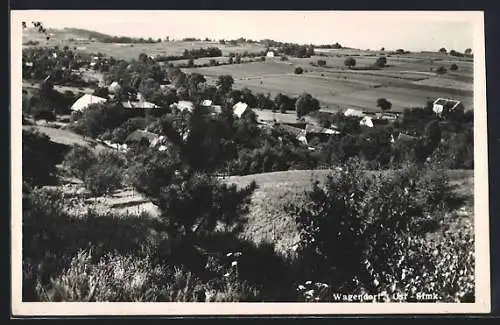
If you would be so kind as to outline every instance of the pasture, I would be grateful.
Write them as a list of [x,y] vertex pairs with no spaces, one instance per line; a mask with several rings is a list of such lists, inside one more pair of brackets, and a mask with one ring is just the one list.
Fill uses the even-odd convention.
[[[284,93],[293,96],[297,96],[304,92],[309,93],[319,100],[324,110],[329,111],[335,111],[348,108],[377,111],[376,102],[378,98],[385,98],[392,103],[392,110],[401,111],[406,108],[421,107],[425,105],[428,100],[432,101],[440,97],[454,98],[462,101],[467,109],[473,109],[473,78],[472,63],[463,61],[457,63],[459,70],[442,75],[438,75],[429,69],[434,69],[443,64],[420,58],[400,56],[396,58],[388,58],[388,67],[378,70],[353,70],[343,67],[344,57],[316,57],[305,59],[290,58],[288,62],[277,59],[268,59],[264,62],[260,62],[209,67],[184,69],[185,73],[196,72],[205,75],[209,83],[213,83],[219,75],[232,75],[235,81],[234,88],[240,89],[246,87],[255,92],[268,93],[274,96],[278,93]],[[375,61],[375,57],[356,57],[359,66],[369,66]],[[315,62],[320,58],[327,62],[326,67],[311,66],[310,62]],[[298,65],[305,70],[301,75],[294,74],[294,70]],[[454,62],[452,58],[448,62]]]
[[120,59],[130,60],[138,58],[139,54],[144,53],[151,56],[161,55],[168,56],[173,56],[182,55],[185,49],[194,49],[212,47],[217,47],[221,49],[224,56],[228,56],[230,52],[238,53],[242,53],[246,51],[250,53],[263,51],[265,48],[258,44],[240,44],[235,46],[227,44],[223,45],[218,42],[206,41],[168,41],[170,42],[163,41],[159,43],[139,43],[133,44],[103,43],[89,40],[87,35],[81,33],[63,29],[50,31],[54,34],[47,42],[45,35],[31,30],[28,30],[23,33],[23,44],[29,41],[38,41],[40,46],[45,46],[49,47],[58,46],[62,47],[67,45],[71,48],[75,47],[79,50],[94,53],[102,53]]
[[[424,106],[428,100],[444,97],[461,100],[468,109],[473,109],[473,64],[469,58],[458,58],[439,53],[411,53],[402,55],[388,54],[383,52],[352,49],[316,49],[317,55],[310,58],[298,58],[288,57],[288,61],[281,61],[279,57],[267,58],[265,62],[249,62],[244,57],[241,64],[236,64],[197,68],[184,68],[183,72],[190,73],[196,72],[205,76],[208,82],[212,85],[219,75],[231,75],[235,79],[234,88],[239,89],[246,87],[255,92],[268,93],[274,96],[279,93],[297,96],[305,92],[309,93],[319,100],[324,111],[336,111],[348,108],[377,111],[376,102],[378,98],[385,98],[392,103],[392,110],[401,111],[407,108]],[[98,52],[124,59],[135,59],[142,53],[153,56],[158,55],[181,55],[185,49],[191,49],[203,47],[219,47],[223,52],[223,57],[195,59],[195,65],[208,64],[212,58],[222,63],[227,63],[229,53],[258,52],[265,50],[263,46],[258,44],[240,44],[236,46],[206,41],[174,41],[149,44],[124,44],[102,43],[90,40],[79,32],[64,29],[51,31],[54,35],[47,41],[42,34],[28,30],[23,35],[23,42],[30,40],[38,40],[41,46],[67,45],[88,52]],[[379,70],[373,70],[369,68],[382,53],[387,56],[387,66]],[[347,69],[344,65],[344,59],[349,56],[354,56],[358,70]],[[447,68],[448,72],[444,75],[437,75],[434,70],[440,66]],[[300,75],[294,74],[294,68],[301,66],[305,71]],[[175,65],[186,64],[187,60],[172,61]],[[317,66],[318,59],[326,61],[324,66]],[[457,64],[458,70],[450,71],[451,64]]]

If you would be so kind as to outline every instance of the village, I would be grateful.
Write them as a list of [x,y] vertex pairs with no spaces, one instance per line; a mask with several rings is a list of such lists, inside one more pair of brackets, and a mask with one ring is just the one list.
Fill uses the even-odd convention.
[[441,45],[421,51],[394,47],[361,49],[334,42],[326,44],[302,44],[269,39],[164,36],[138,37],[113,35],[79,28],[52,28],[43,22],[23,20],[21,109],[22,127],[22,157],[23,301],[40,302],[125,302],[340,302],[337,296],[374,298],[369,302],[475,302],[474,216],[474,54],[471,48],[453,49]]

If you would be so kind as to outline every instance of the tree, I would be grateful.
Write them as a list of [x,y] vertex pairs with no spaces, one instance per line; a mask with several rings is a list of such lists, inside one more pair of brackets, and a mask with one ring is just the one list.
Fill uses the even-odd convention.
[[194,65],[194,60],[195,59],[191,58],[188,60],[187,67],[193,67]]
[[450,70],[453,71],[454,71],[458,70],[458,68],[457,64],[453,64],[450,66]]
[[305,71],[300,67],[296,67],[294,71],[295,74],[301,74]]
[[321,66],[325,66],[326,65],[326,61],[321,59],[320,58],[317,62],[318,65]]
[[381,67],[379,68],[385,67],[385,66],[387,62],[387,58],[384,56],[382,56],[378,58],[377,59],[374,64],[377,67]]
[[219,90],[222,94],[225,94],[231,91],[234,83],[234,80],[232,76],[230,75],[222,75],[217,79],[216,84]]
[[350,57],[348,58],[344,61],[344,65],[347,67],[354,67],[356,64],[356,60],[354,58]]
[[95,89],[93,95],[96,96],[104,98],[108,98],[109,93],[108,88],[104,87],[99,87]]
[[57,172],[56,165],[58,162],[58,152],[55,150],[60,147],[50,141],[50,138],[46,135],[34,129],[30,130],[22,130],[22,177],[24,182],[26,182],[32,186],[40,186],[54,183]]
[[440,48],[439,51],[439,53],[446,54],[447,52],[446,48],[442,47],[444,48]]
[[466,50],[465,48],[464,54],[470,56],[472,53],[472,49],[471,48],[467,48]]
[[392,103],[387,100],[388,99],[383,98],[379,98],[378,100],[377,98],[377,107],[378,107],[384,112],[390,110],[392,106]]
[[319,110],[319,101],[307,93],[303,93],[297,100],[295,104],[296,109],[297,117],[301,117],[308,114],[310,112],[314,111]]
[[442,134],[441,133],[441,129],[439,123],[439,121],[435,120],[431,120],[433,121],[428,122],[425,127],[425,136],[428,142],[429,148],[429,152],[431,152],[435,150],[439,144],[440,143]]
[[206,81],[205,77],[202,75],[198,73],[193,73],[188,76],[187,85],[188,83],[189,96],[192,97],[198,95],[201,91],[200,85],[205,83]]
[[444,66],[440,66],[435,70],[437,74],[441,75],[446,73],[447,71],[445,67]]
[[72,148],[65,156],[63,161],[63,165],[68,171],[72,175],[83,180],[89,168],[97,163],[97,158],[93,151],[90,149],[88,147],[76,144]]
[[84,176],[83,181],[85,186],[92,194],[97,196],[110,193],[122,187],[124,180],[124,172],[126,169],[126,164],[125,157],[120,153],[109,150],[104,150],[98,153],[96,164],[95,163],[88,168]]

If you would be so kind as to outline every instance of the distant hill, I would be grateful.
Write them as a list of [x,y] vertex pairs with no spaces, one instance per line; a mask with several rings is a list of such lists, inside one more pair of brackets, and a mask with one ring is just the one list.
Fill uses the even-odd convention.
[[85,38],[92,38],[96,40],[101,42],[107,39],[109,39],[113,37],[114,36],[94,31],[84,29],[74,28],[64,28],[63,30],[68,33],[70,33],[78,37]]

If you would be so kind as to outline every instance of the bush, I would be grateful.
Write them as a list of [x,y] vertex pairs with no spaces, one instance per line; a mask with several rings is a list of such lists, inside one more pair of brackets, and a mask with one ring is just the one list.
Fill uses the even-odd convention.
[[22,176],[24,181],[33,186],[51,184],[55,182],[57,173],[56,165],[59,161],[59,154],[58,150],[59,146],[51,142],[48,136],[35,130],[22,130]]
[[296,67],[294,71],[295,74],[302,74],[304,72],[303,68],[299,67]]
[[356,64],[356,60],[354,58],[350,57],[348,58],[344,61],[344,65],[347,67],[354,67]]
[[83,180],[85,187],[94,195],[98,196],[110,193],[122,187],[124,183],[124,170],[126,170],[125,161],[124,157],[119,153],[111,151],[101,151],[98,156],[96,164],[90,166],[85,173]]
[[377,58],[377,59],[374,64],[375,66],[381,68],[386,66],[387,62],[387,61],[386,57],[381,57]]
[[67,169],[70,174],[83,180],[85,176],[90,167],[97,163],[97,158],[93,151],[90,148],[76,144],[66,155],[63,162],[63,166]]
[[320,58],[317,62],[318,65],[321,66],[325,66],[326,65],[326,61],[321,59]]
[[441,75],[446,73],[447,71],[445,67],[444,66],[439,66],[436,70],[435,69],[436,73]]
[[[388,295],[405,292],[409,294],[408,300],[414,300],[417,292],[435,293],[438,301],[467,301],[474,289],[473,278],[473,241],[469,234],[446,248],[446,261],[427,239],[427,234],[444,220],[443,205],[451,195],[449,191],[443,189],[442,182],[427,171],[409,168],[387,175],[368,175],[360,172],[357,164],[348,164],[344,169],[329,176],[322,185],[315,183],[312,191],[306,193],[309,199],[304,206],[290,205],[288,209],[296,221],[300,236],[298,252],[304,279],[310,279],[327,285],[322,287],[330,293],[342,291],[346,292],[376,294],[384,292]],[[448,240],[447,236],[438,241],[441,250]],[[330,301],[334,299],[331,295],[319,297]],[[431,188],[424,186],[426,182],[430,182]],[[461,274],[460,281],[453,274]],[[427,181],[419,181],[427,176]],[[458,287],[458,282],[464,286]]]
[[457,64],[453,64],[450,66],[450,70],[453,71],[457,71],[458,69],[458,68]]

